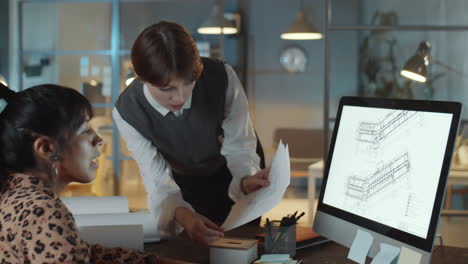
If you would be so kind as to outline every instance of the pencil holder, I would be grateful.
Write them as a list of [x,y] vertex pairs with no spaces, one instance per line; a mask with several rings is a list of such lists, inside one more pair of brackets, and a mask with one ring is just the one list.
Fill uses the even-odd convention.
[[292,257],[294,257],[296,253],[296,226],[294,223],[293,225],[284,227],[280,226],[280,221],[271,221],[270,224],[265,226],[265,253],[270,254],[288,254]]

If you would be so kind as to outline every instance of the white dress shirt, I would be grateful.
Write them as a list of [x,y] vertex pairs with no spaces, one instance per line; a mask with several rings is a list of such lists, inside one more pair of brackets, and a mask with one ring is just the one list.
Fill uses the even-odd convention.
[[[123,119],[116,108],[114,107],[112,114],[118,128],[129,150],[138,164],[147,192],[148,206],[158,225],[159,240],[177,234],[183,230],[175,221],[174,212],[177,207],[186,207],[193,211],[192,207],[183,200],[180,189],[173,179],[170,166],[152,143]],[[248,110],[248,103],[242,86],[237,76],[231,66],[225,64],[228,80],[228,85],[226,94],[224,119],[222,125],[224,132],[224,137],[220,153],[226,158],[228,167],[233,177],[232,181],[229,187],[229,196],[235,203],[244,196],[240,188],[240,180],[245,176],[252,175],[260,170],[259,165],[260,160],[256,152],[256,138]],[[151,95],[146,85],[144,85],[144,96],[155,110],[165,116],[170,111],[158,103]],[[186,101],[182,109],[173,114],[177,116],[181,114],[183,110],[191,108],[191,95]]]

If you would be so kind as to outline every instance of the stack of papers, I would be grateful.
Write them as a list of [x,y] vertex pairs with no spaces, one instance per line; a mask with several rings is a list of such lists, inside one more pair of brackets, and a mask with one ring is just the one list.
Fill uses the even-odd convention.
[[255,219],[269,211],[279,203],[283,197],[285,191],[290,182],[290,164],[288,147],[280,141],[278,147],[277,151],[272,161],[269,176],[270,185],[247,195],[233,206],[230,213],[223,225],[223,228],[227,231],[249,222]]
[[110,248],[119,247],[142,250],[144,249],[144,242],[150,242],[159,240],[156,221],[152,215],[148,212],[130,213],[128,207],[128,197],[123,197],[114,196],[112,197],[61,197],[61,199],[73,215],[77,226],[80,232],[80,237],[85,241],[92,244],[99,244]]
[[112,196],[108,197],[60,197],[61,200],[72,213],[73,215],[92,214],[97,214],[120,213],[129,213],[129,205],[128,198],[124,196]]

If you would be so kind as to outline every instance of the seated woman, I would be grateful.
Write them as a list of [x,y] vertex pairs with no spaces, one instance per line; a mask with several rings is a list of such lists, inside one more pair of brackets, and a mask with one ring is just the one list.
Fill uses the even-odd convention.
[[89,245],[80,238],[73,216],[59,198],[58,193],[70,182],[88,183],[92,181],[97,164],[95,160],[99,155],[99,150],[102,140],[88,124],[93,115],[92,108],[88,100],[75,90],[55,85],[41,85],[16,93],[0,83],[0,99],[5,99],[7,104],[0,116],[0,263],[184,263],[158,257],[141,251],[116,248],[109,249],[98,245]]

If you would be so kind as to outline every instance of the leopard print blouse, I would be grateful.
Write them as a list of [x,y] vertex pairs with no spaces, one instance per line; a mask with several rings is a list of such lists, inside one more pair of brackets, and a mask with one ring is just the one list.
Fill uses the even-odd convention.
[[0,202],[0,263],[157,263],[157,257],[151,254],[139,251],[116,248],[105,248],[99,245],[91,245],[81,240],[73,216],[50,187],[35,177],[23,174],[14,174],[8,178],[6,185],[5,191],[1,193]]

